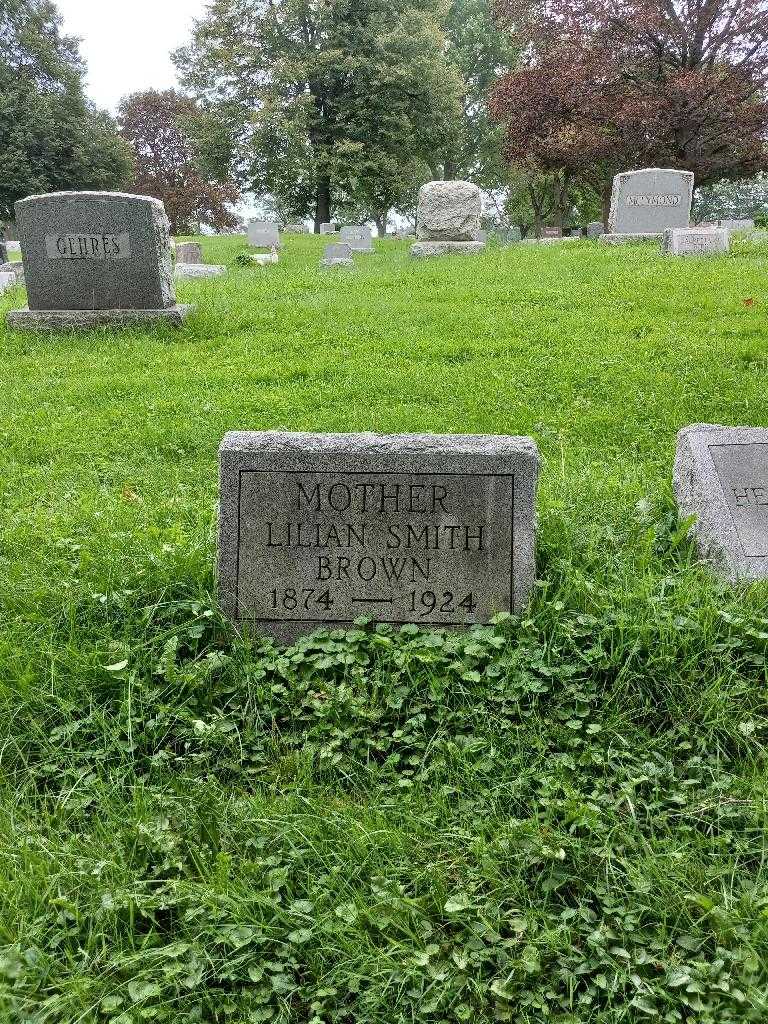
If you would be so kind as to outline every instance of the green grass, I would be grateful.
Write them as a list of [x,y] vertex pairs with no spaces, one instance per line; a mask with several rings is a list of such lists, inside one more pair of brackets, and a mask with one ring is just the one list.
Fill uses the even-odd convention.
[[[768,425],[768,248],[738,241],[730,257],[671,261],[645,245],[606,250],[593,243],[493,249],[478,257],[411,263],[405,243],[385,242],[348,272],[319,271],[320,238],[291,237],[276,268],[231,269],[226,279],[180,282],[177,294],[199,308],[183,329],[71,335],[2,334],[0,442],[0,1020],[30,1024],[139,1024],[143,1021],[302,1024],[429,1024],[669,1022],[731,1024],[768,1017],[768,780],[766,776],[768,595],[764,586],[734,593],[710,579],[677,527],[670,482],[676,430],[693,422]],[[539,584],[530,614],[464,636],[367,626],[306,640],[287,652],[238,639],[216,611],[213,574],[217,447],[227,429],[530,434],[545,456],[539,500]],[[241,241],[204,239],[207,260],[232,265]],[[23,302],[18,290],[0,298],[2,312]]]

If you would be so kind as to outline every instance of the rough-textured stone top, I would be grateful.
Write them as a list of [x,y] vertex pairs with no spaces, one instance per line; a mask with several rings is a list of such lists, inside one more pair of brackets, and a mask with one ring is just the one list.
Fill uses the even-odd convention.
[[482,203],[480,189],[473,183],[457,180],[453,181],[434,181],[423,185],[419,192],[417,222],[417,238],[423,241],[476,241],[480,226]]
[[691,172],[673,169],[648,168],[619,174],[614,177],[609,221],[609,234],[624,234],[661,233],[668,228],[689,227],[695,175]]
[[16,221],[20,239],[30,308],[35,310],[168,309],[175,304],[168,220],[162,202],[156,198],[125,193],[92,192],[59,192],[27,197],[15,204]]
[[495,613],[523,609],[534,582],[535,495],[540,456],[531,438],[489,436],[265,433],[236,432],[226,435],[220,448],[220,510],[219,589],[224,609],[238,624],[288,640],[321,627],[350,626],[360,614],[395,624],[414,622],[427,626],[465,626],[489,620]]
[[683,429],[678,436],[674,478],[674,489],[682,517],[695,517],[694,533],[701,557],[712,564],[716,571],[731,581],[768,579],[768,429],[752,427],[732,427],[710,424],[696,424]]

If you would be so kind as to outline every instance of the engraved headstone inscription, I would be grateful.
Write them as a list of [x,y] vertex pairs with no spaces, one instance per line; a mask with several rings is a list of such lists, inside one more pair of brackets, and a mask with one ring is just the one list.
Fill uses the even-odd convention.
[[640,240],[661,240],[664,231],[673,228],[687,228],[690,223],[694,176],[692,172],[671,169],[650,168],[617,174],[613,182],[608,232],[599,239],[606,244],[615,244]]
[[682,518],[695,517],[693,530],[700,556],[731,582],[768,579],[768,429],[701,424],[684,428],[678,436],[673,486]]
[[269,633],[286,642],[321,628],[349,628],[360,615],[394,624],[417,623],[425,627],[458,627],[487,622],[497,613],[523,610],[534,582],[535,500],[540,458],[534,441],[524,437],[343,434],[227,433],[220,448],[219,593],[224,611],[244,630]]
[[15,203],[16,221],[21,242],[29,308],[8,313],[8,325],[20,329],[49,330],[123,324],[162,320],[178,326],[194,307],[176,304],[168,222],[162,202],[151,197],[109,192],[61,192],[29,197]]

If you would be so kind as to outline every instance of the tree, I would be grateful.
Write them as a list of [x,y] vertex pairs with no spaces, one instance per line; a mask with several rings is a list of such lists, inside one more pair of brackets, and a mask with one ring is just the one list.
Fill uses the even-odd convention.
[[207,150],[217,149],[219,162],[226,157],[242,187],[258,195],[271,194],[293,219],[313,215],[317,231],[338,207],[349,205],[365,208],[383,225],[389,210],[404,201],[404,180],[409,189],[429,176],[429,168],[457,121],[460,84],[445,56],[445,40],[440,27],[443,0],[213,0],[204,18],[196,23],[190,44],[173,55],[184,84],[216,118],[207,140]]
[[197,157],[194,136],[203,119],[194,100],[171,89],[161,92],[150,90],[129,95],[120,102],[118,117],[121,134],[130,146],[134,156],[136,172],[133,188],[139,194],[154,196],[163,201],[170,222],[172,234],[194,234],[203,223],[217,231],[236,228],[240,220],[230,206],[240,200],[239,188],[232,180],[218,181],[202,173]]
[[460,98],[460,119],[442,156],[442,176],[447,179],[456,178],[471,180],[485,188],[504,188],[507,183],[507,175],[502,158],[502,129],[489,115],[488,102],[491,89],[501,75],[509,71],[518,60],[519,47],[509,34],[500,31],[495,23],[489,0],[451,0],[444,26],[447,39],[447,56],[462,83]]
[[84,69],[76,40],[61,34],[61,20],[54,4],[45,0],[3,0],[0,16],[0,217],[12,220],[14,202],[30,194],[57,190],[108,189],[121,188],[131,179],[131,155],[118,136],[115,125],[107,113],[95,110],[86,100],[83,90]]
[[529,38],[527,64],[503,77],[494,91],[491,109],[505,126],[505,153],[513,164],[526,160],[568,183],[581,182],[602,191],[606,216],[613,174],[637,165],[669,165],[694,171],[698,184],[753,175],[767,166],[765,143],[768,115],[764,94],[768,69],[768,8],[763,0],[543,0],[497,0],[496,11],[516,39]]

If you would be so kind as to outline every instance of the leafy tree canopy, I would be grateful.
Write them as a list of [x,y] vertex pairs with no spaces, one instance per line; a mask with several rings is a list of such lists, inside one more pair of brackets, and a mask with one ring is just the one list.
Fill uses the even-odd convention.
[[14,202],[32,193],[68,189],[108,189],[124,187],[132,172],[129,150],[119,138],[111,117],[88,104],[83,91],[84,68],[76,40],[61,34],[61,19],[54,4],[46,0],[5,0],[0,8],[0,218],[12,219]]

